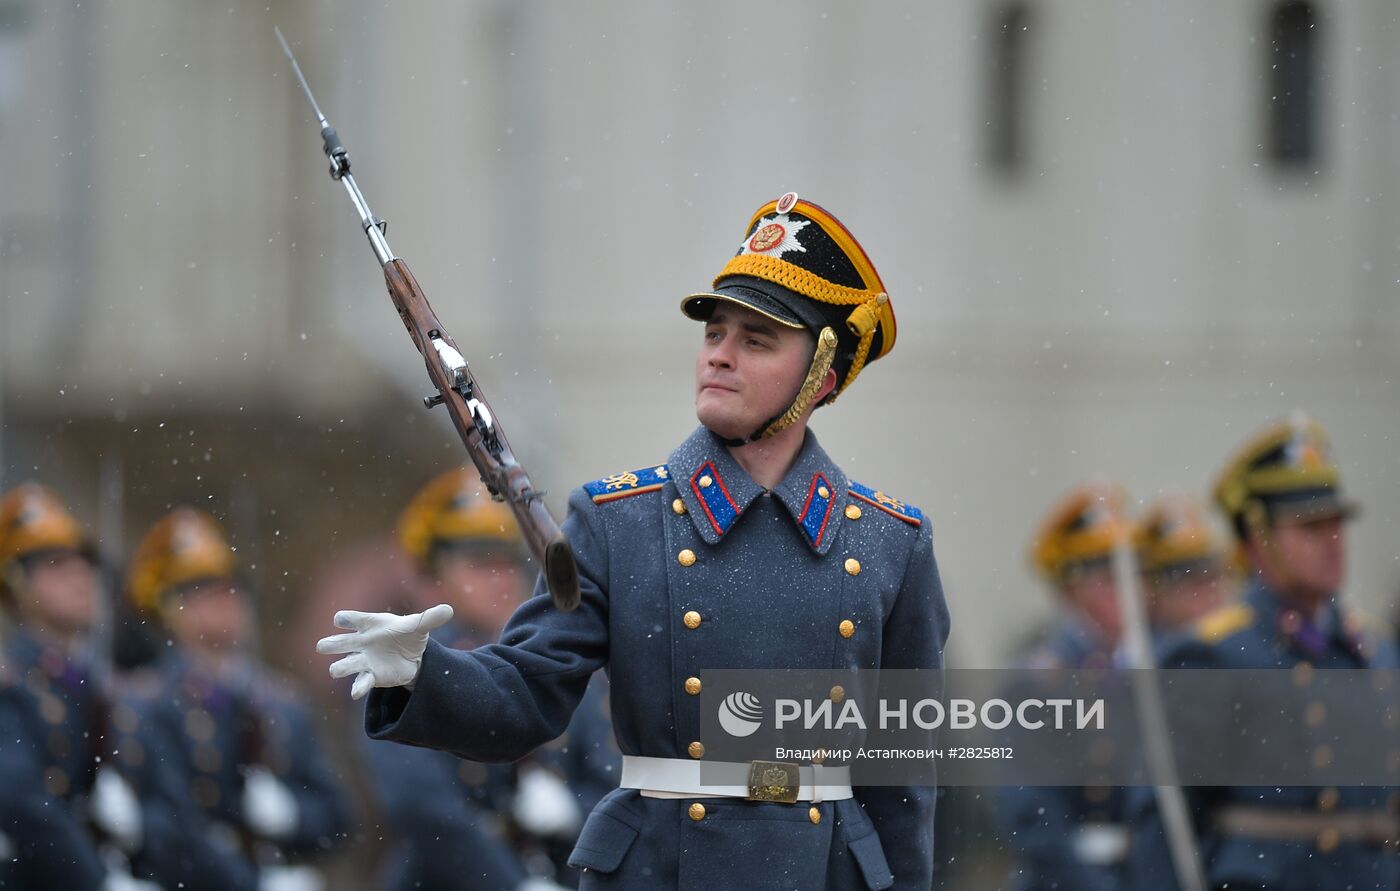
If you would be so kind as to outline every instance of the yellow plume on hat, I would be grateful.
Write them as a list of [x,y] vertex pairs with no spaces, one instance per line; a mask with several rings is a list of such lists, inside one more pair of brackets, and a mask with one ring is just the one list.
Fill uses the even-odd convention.
[[167,594],[182,586],[195,581],[232,578],[237,567],[237,560],[221,525],[209,514],[191,507],[179,507],[154,524],[137,547],[127,574],[126,594],[139,609],[155,610]]
[[1095,480],[1078,485],[1054,504],[1032,539],[1030,550],[1031,564],[1044,576],[1055,581],[1062,580],[1066,570],[1077,564],[1109,557],[1117,544],[1131,534],[1131,523],[1127,515],[1127,494],[1123,487],[1115,483]]
[[422,564],[426,564],[434,544],[448,542],[479,542],[513,548],[520,546],[520,535],[514,515],[506,506],[493,500],[481,484],[479,476],[467,468],[459,468],[440,475],[425,486],[413,497],[400,516],[397,527],[397,537],[404,550]]
[[90,545],[80,526],[53,492],[38,483],[26,482],[7,493],[0,501],[0,568],[26,556],[44,551],[61,549],[86,550]]

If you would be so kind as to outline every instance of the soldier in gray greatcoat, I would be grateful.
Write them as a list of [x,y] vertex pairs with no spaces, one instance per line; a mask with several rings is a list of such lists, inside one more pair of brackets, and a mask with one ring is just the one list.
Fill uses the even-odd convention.
[[446,605],[410,616],[342,611],[334,623],[350,632],[322,640],[320,652],[350,654],[331,666],[334,677],[357,675],[351,695],[368,695],[367,730],[374,737],[440,748],[482,762],[515,760],[563,732],[596,669],[606,669],[611,679],[611,712],[623,763],[620,788],[603,797],[586,821],[570,862],[583,870],[582,889],[733,888],[928,889],[932,874],[933,789],[926,786],[852,787],[843,769],[801,767],[789,804],[701,785],[698,765],[747,778],[750,764],[707,762],[698,705],[707,670],[941,668],[949,620],[933,552],[931,523],[916,507],[848,478],[806,429],[813,410],[844,391],[866,365],[890,351],[896,338],[893,309],[873,265],[850,233],[825,210],[790,193],[753,214],[743,240],[708,292],[685,298],[682,312],[705,325],[696,367],[696,409],[701,425],[663,461],[598,480],[572,491],[564,527],[578,561],[583,602],[572,613],[555,610],[542,583],[510,620],[499,643],[461,652],[429,640],[427,633],[451,617]]

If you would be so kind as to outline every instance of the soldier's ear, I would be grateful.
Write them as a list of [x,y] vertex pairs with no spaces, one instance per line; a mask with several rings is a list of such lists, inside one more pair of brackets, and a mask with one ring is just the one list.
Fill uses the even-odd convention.
[[26,576],[19,560],[13,560],[6,564],[0,574],[0,594],[13,599],[23,589],[26,582]]
[[1271,531],[1267,509],[1259,499],[1253,497],[1242,506],[1241,516],[1244,535],[1244,541],[1262,547],[1267,545],[1271,537]]

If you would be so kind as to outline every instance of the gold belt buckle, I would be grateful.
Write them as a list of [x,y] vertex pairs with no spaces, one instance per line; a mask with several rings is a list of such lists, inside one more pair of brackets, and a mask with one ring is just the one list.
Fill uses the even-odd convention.
[[751,761],[750,766],[747,800],[754,801],[793,803],[797,801],[800,783],[800,774],[799,765],[795,763],[764,761]]

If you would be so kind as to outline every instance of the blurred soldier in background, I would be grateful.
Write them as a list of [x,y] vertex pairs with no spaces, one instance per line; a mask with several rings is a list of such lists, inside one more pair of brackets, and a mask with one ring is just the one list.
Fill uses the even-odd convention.
[[0,602],[7,620],[0,680],[0,830],[4,852],[0,865],[0,887],[8,889],[66,888],[111,890],[156,887],[130,877],[127,861],[161,844],[159,823],[169,815],[158,810],[148,822],[128,779],[134,750],[117,745],[112,723],[116,705],[110,675],[94,642],[104,601],[93,547],[61,502],[43,486],[27,482],[0,499]]
[[347,829],[347,812],[316,735],[312,717],[284,680],[258,665],[251,647],[255,618],[247,588],[236,579],[236,559],[218,523],[206,513],[182,506],[153,526],[136,550],[127,576],[127,595],[138,608],[159,619],[174,642],[152,670],[159,676],[142,705],[142,720],[164,730],[159,738],[173,742],[155,756],[177,771],[195,804],[207,816],[214,843],[226,851],[227,876],[200,878],[217,888],[256,887],[266,891],[300,891],[322,887],[318,872],[300,861],[328,849]]
[[[1031,562],[1052,588],[1062,615],[1058,624],[1020,666],[1039,669],[1104,669],[1120,667],[1117,654],[1123,626],[1112,566],[1114,547],[1131,533],[1124,490],[1116,484],[1094,481],[1076,487],[1054,505],[1031,543]],[[999,791],[1003,823],[1012,842],[1019,850],[1020,860],[1015,887],[1027,891],[1058,889],[1097,891],[1124,888],[1129,835],[1124,819],[1124,791],[1115,787],[1010,787]]]
[[[1345,522],[1355,507],[1342,496],[1339,471],[1323,427],[1299,413],[1264,430],[1236,453],[1219,477],[1214,492],[1243,549],[1251,575],[1242,598],[1204,617],[1182,638],[1166,648],[1162,663],[1169,668],[1281,669],[1394,668],[1399,664],[1391,633],[1360,617],[1339,600],[1345,565]],[[1394,789],[1311,787],[1187,788],[1209,881],[1215,889],[1386,889],[1400,888],[1400,859],[1393,849],[1400,830]],[[1135,841],[1133,858],[1134,888],[1177,888],[1168,854],[1160,845],[1161,819],[1148,796],[1134,796]]]
[[1054,504],[1032,541],[1030,557],[1033,567],[1052,589],[1061,614],[1055,629],[1024,663],[1029,667],[1078,668],[1107,668],[1113,666],[1123,627],[1112,569],[1112,554],[1116,543],[1131,531],[1126,492],[1117,484],[1092,480],[1076,487]]
[[1159,637],[1185,630],[1206,614],[1224,605],[1234,594],[1235,583],[1225,547],[1205,516],[1198,502],[1186,496],[1165,496],[1150,504],[1135,525],[1134,543],[1146,598],[1146,609],[1154,636]]
[[[605,712],[606,692],[597,678],[563,737],[516,765],[482,764],[443,752],[363,738],[378,798],[399,831],[398,845],[390,857],[384,886],[391,889],[453,889],[457,891],[507,891],[558,888],[555,880],[577,883],[564,863],[586,812],[616,784],[619,760]],[[400,544],[421,570],[419,602],[411,605],[414,611],[443,601],[454,607],[454,620],[433,632],[432,638],[449,647],[467,649],[496,641],[506,622],[528,592],[525,555],[512,511],[483,493],[476,472],[463,468],[440,475],[417,494],[402,514],[397,531]]]

